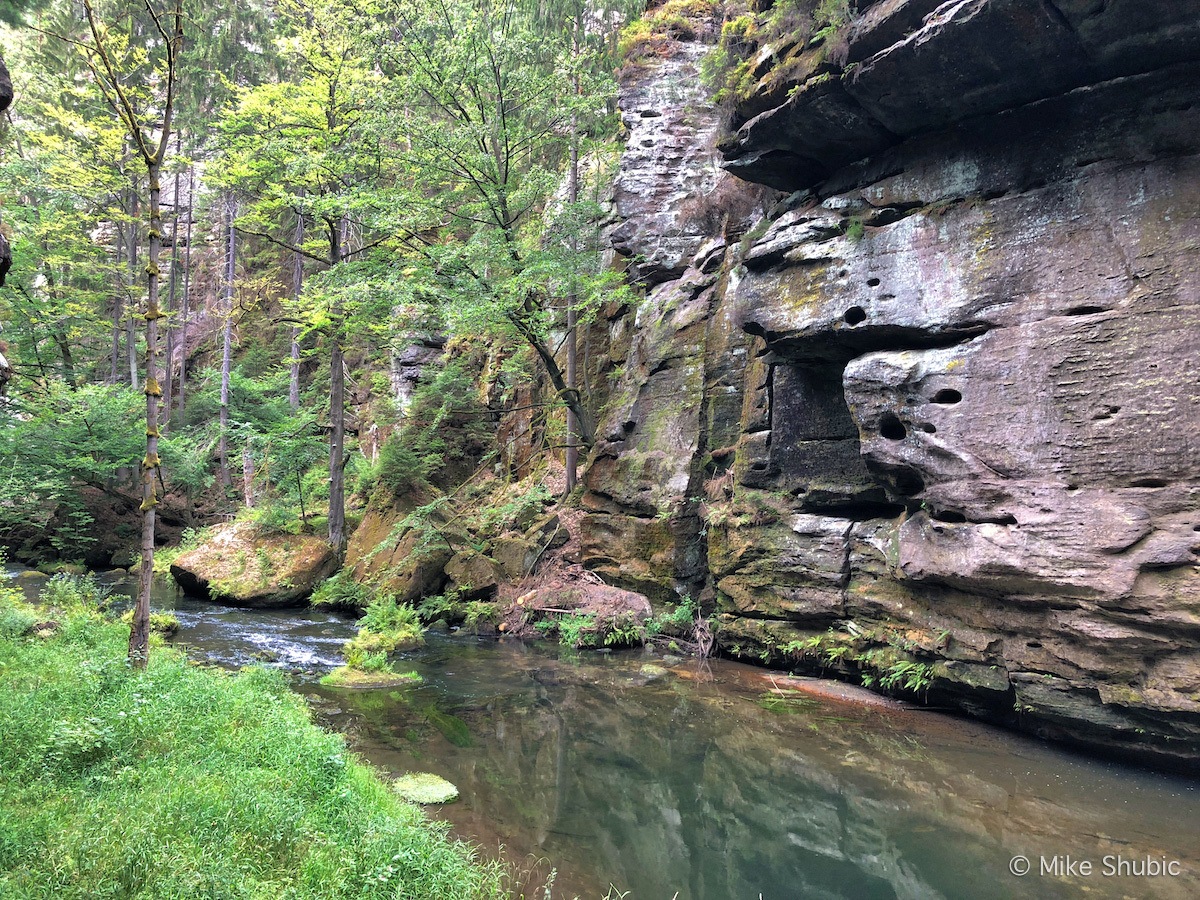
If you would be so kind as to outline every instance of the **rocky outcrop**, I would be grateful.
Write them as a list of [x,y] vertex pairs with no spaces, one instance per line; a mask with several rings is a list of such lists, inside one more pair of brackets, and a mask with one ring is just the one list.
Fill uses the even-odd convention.
[[847,164],[921,134],[1123,76],[1145,73],[1200,56],[1200,21],[1188,6],[1167,0],[1121,0],[1101,3],[1079,0],[859,0],[860,18],[846,29],[845,68],[820,55],[798,71],[785,102],[754,115],[725,146],[731,172],[787,190],[809,187]]
[[[694,48],[627,78],[621,97],[632,144],[620,177],[656,199],[644,209],[626,202],[616,245],[653,268],[587,478],[584,561],[611,580],[658,597],[698,592],[720,611],[724,650],[790,667],[812,665],[877,682],[918,666],[923,697],[1045,735],[1178,765],[1200,755],[1200,389],[1196,384],[1200,236],[1200,20],[1176,3],[880,0],[850,28],[845,69],[795,77],[794,90],[765,89],[754,96],[776,98],[722,143],[731,173],[794,192],[745,237],[674,224],[676,234],[696,234],[656,265],[653,238],[678,178],[677,161],[712,145],[709,119],[689,75]],[[696,132],[665,135],[657,158],[639,108],[663,91],[672,82]],[[760,188],[718,178],[715,189],[743,210],[764,199]]]
[[[719,169],[716,145],[721,123],[699,79],[699,62],[709,46],[697,41],[674,41],[654,64],[632,68],[623,75],[620,100],[629,141],[614,188],[617,215],[624,220],[609,233],[615,249],[631,259],[632,272],[649,292],[635,312],[626,310],[603,324],[609,333],[591,339],[628,350],[610,375],[615,384],[602,413],[587,475],[581,540],[584,560],[612,583],[662,599],[702,589],[707,573],[699,499],[712,451],[729,453],[737,438],[741,374],[751,339],[734,323],[725,299],[730,257],[739,253],[738,239],[761,215],[772,192],[744,184]],[[695,32],[710,36],[717,30],[707,21]]]
[[0,54],[0,112],[6,110],[12,102],[13,96],[13,88],[9,72],[5,64],[4,59],[2,54]]
[[281,534],[260,534],[244,522],[214,528],[201,545],[178,556],[170,567],[171,574],[185,591],[234,605],[262,608],[295,606],[306,602],[317,586],[337,569],[337,560],[329,544],[319,537]]

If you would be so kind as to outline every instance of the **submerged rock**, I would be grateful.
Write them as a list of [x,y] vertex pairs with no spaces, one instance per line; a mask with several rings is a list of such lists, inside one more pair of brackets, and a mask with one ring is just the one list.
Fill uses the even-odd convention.
[[177,557],[170,567],[171,574],[185,591],[236,605],[265,608],[298,605],[306,601],[318,585],[337,569],[337,561],[332,549],[326,541],[318,537],[274,534],[262,535],[247,523],[233,523],[215,528],[202,545]]

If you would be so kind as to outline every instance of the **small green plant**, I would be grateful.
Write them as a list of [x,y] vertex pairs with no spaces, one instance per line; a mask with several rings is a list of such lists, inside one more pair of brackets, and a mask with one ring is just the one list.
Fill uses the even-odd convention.
[[44,604],[68,611],[98,611],[105,605],[111,593],[111,588],[100,584],[92,572],[82,575],[60,573],[52,576],[40,591],[40,599]]
[[49,737],[42,746],[40,756],[47,771],[58,771],[77,772],[100,760],[106,755],[113,740],[113,733],[101,718],[92,717],[81,720],[59,722],[53,729]]
[[[0,587],[0,638],[9,639],[20,637],[30,632],[39,621],[38,612],[26,602],[21,591],[14,588]],[[0,565],[4,558],[0,557]]]
[[865,235],[865,225],[863,219],[859,217],[852,217],[847,220],[845,227],[845,235],[848,240],[852,242],[859,242]]
[[373,598],[373,592],[366,586],[355,581],[348,572],[343,571],[338,573],[321,584],[313,594],[310,602],[314,606],[354,611],[366,608]]
[[466,614],[466,605],[461,599],[461,592],[457,589],[450,589],[443,593],[424,598],[417,608],[417,612],[421,621],[427,624],[443,619],[451,623],[463,621]]
[[378,667],[380,657],[385,665],[387,655],[424,644],[423,631],[418,613],[412,606],[399,604],[390,595],[373,599],[368,605],[365,613],[359,624],[359,633],[343,646],[347,664],[350,668],[368,671],[364,666],[377,666],[373,671],[383,671]]
[[419,631],[420,627],[419,617],[416,610],[410,605],[397,603],[393,597],[380,597],[371,601],[358,625],[362,628],[379,633],[398,631]]
[[646,630],[640,621],[631,614],[621,614],[604,623],[602,643],[607,647],[616,647],[639,646],[645,642]]
[[894,690],[900,688],[909,691],[918,693],[926,690],[932,681],[933,667],[929,664],[906,660],[900,660],[887,667],[879,678],[879,685],[886,690]]
[[645,629],[648,636],[655,636],[661,634],[676,636],[686,635],[699,614],[699,604],[689,596],[680,601],[675,607],[650,618],[645,625]]
[[564,615],[557,620],[557,631],[561,642],[577,649],[583,649],[598,646],[600,636],[595,615],[590,613]]
[[263,546],[256,549],[256,558],[258,566],[260,583],[264,585],[268,584],[276,569],[275,562],[268,551]]
[[[173,636],[179,631],[181,624],[177,617],[171,613],[159,612],[150,612],[150,633],[168,637]],[[120,621],[127,625],[131,625],[133,620],[133,611],[129,610],[122,615]]]
[[271,500],[264,500],[254,507],[242,509],[237,520],[249,522],[255,533],[264,536],[290,534],[298,534],[301,529],[301,520],[294,510],[287,505]]
[[473,601],[467,604],[464,619],[464,627],[477,634],[482,627],[489,626],[494,627],[500,620],[500,611],[496,604],[488,601]]

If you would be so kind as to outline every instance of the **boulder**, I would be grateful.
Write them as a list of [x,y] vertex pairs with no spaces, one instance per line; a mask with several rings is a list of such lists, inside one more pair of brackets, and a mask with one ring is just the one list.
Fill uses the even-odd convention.
[[505,577],[505,571],[494,560],[476,550],[465,550],[457,553],[445,564],[445,571],[450,580],[452,587],[460,591],[465,599],[483,599],[493,596]]
[[172,575],[186,592],[233,605],[263,608],[296,606],[304,603],[319,584],[337,570],[336,556],[328,543],[319,537],[257,533],[251,524],[232,523],[214,528],[203,544],[178,556],[170,568]]

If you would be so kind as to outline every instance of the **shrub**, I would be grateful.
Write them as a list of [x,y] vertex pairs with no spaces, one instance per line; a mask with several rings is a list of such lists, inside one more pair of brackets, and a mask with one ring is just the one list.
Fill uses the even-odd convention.
[[382,672],[391,671],[387,663],[388,654],[422,645],[424,641],[419,615],[413,607],[396,603],[392,596],[383,596],[371,600],[359,624],[359,633],[343,647],[347,667],[363,671]]
[[348,572],[343,571],[336,574],[322,583],[313,594],[310,601],[313,606],[325,607],[356,612],[365,608],[370,604],[374,595],[370,588],[355,581]]
[[42,603],[67,611],[98,611],[105,603],[112,591],[109,587],[99,584],[94,574],[89,572],[83,575],[60,573],[52,576],[42,588],[39,596]]
[[27,634],[40,621],[37,612],[24,600],[24,596],[20,590],[14,588],[0,587],[0,638],[9,639]]

